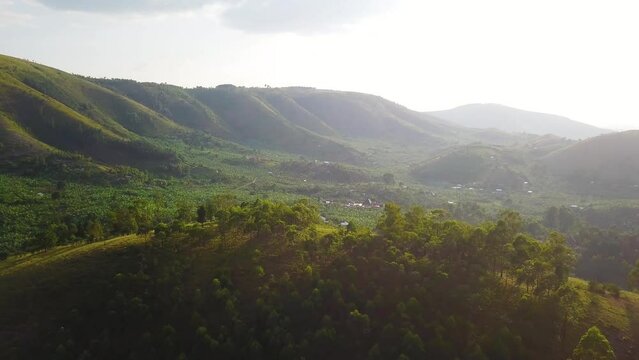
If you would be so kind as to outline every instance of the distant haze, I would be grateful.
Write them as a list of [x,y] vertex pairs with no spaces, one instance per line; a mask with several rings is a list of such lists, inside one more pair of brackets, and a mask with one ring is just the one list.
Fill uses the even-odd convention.
[[550,134],[573,139],[585,139],[610,132],[610,130],[599,128],[572,120],[564,117],[548,114],[521,110],[497,104],[471,104],[444,111],[432,112],[428,114],[456,124],[472,128],[495,129],[513,133],[524,133],[540,135]]
[[50,65],[68,71],[96,77],[106,76],[193,86],[211,86],[226,83],[248,86],[306,86],[377,94],[420,111],[442,110],[473,103],[497,103],[524,109],[559,115],[607,129],[639,128],[639,108],[636,104],[636,86],[639,82],[639,50],[634,44],[639,30],[638,13],[635,2],[629,0],[597,1],[567,0],[563,1],[463,0],[437,1],[409,0],[307,0],[135,0],[93,1],[69,0],[0,0],[0,52]]

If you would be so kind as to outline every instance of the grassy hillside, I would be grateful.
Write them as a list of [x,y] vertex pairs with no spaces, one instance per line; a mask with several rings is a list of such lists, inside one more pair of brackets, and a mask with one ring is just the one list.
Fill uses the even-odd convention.
[[41,156],[45,154],[58,154],[58,150],[69,153],[83,154],[101,162],[141,166],[161,162],[169,163],[175,160],[170,152],[154,146],[142,136],[168,135],[182,129],[169,120],[158,116],[149,110],[121,96],[100,88],[89,82],[53,69],[7,57],[0,57],[0,95],[1,133],[0,144],[16,144],[15,148],[0,152],[0,158],[8,159]]
[[620,296],[613,296],[609,294],[594,293],[588,290],[588,283],[583,280],[574,278],[570,280],[579,290],[580,301],[586,305],[584,319],[584,323],[591,324],[595,324],[605,332],[614,348],[618,359],[633,359],[637,353],[637,339],[639,339],[639,315],[639,294],[635,292],[621,291]]
[[512,133],[524,133],[542,135],[550,134],[571,139],[583,139],[611,132],[608,130],[599,128],[563,117],[549,114],[526,111],[495,104],[470,104],[448,110],[433,112],[429,114],[462,126],[473,128],[496,129]]
[[428,143],[433,147],[441,146],[445,141],[439,135],[445,135],[448,129],[429,122],[418,114],[382,98],[370,95],[358,93],[330,91],[301,88],[288,88],[282,90],[285,94],[329,126],[342,136],[350,138],[358,138],[379,139],[409,143],[421,142]]
[[[116,274],[129,271],[135,271],[137,259],[140,255],[145,242],[144,237],[132,236],[125,236],[98,243],[83,245],[71,245],[38,254],[9,259],[0,263],[0,304],[4,308],[12,311],[0,311],[0,359],[13,359],[22,358],[18,355],[23,350],[15,346],[26,338],[48,330],[37,322],[43,320],[55,323],[75,309],[104,311],[104,308],[96,308],[92,300],[108,293],[108,289]],[[46,296],[40,301],[34,301],[33,296]]]
[[3,139],[0,143],[0,152],[4,160],[11,159],[21,159],[33,156],[38,157],[42,157],[56,152],[56,149],[34,138],[20,126],[8,115],[0,112],[0,139]]
[[361,156],[358,152],[347,146],[303,128],[299,127],[279,113],[276,109],[259,97],[251,89],[240,88],[230,85],[225,85],[212,89],[198,88],[191,90],[193,96],[219,116],[229,130],[229,136],[231,140],[250,146],[274,149],[310,156],[316,158],[336,161],[361,162]]
[[4,78],[12,78],[32,90],[65,106],[70,110],[121,136],[134,138],[136,134],[143,136],[157,136],[168,135],[182,129],[170,120],[131,100],[97,85],[83,78],[41,65],[4,56],[0,59],[0,67]]
[[165,84],[145,83],[141,83],[130,80],[123,80],[115,79],[111,80],[103,79],[91,79],[96,83],[121,94],[161,114],[186,127],[206,132],[212,135],[221,137],[228,136],[228,130],[225,129],[217,115],[197,100],[186,90],[180,87]]
[[287,95],[287,91],[279,89],[267,89],[263,90],[257,90],[256,93],[267,102],[283,116],[295,125],[324,136],[335,137],[339,137],[340,133],[320,118],[299,104],[291,97]]

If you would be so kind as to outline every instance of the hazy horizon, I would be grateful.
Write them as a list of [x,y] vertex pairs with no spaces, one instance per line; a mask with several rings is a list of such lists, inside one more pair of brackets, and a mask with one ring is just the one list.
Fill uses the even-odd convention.
[[376,94],[418,111],[438,111],[472,103],[494,103],[526,110],[558,115],[600,127],[617,130],[639,128],[639,110],[634,105],[633,87],[639,80],[639,52],[630,45],[639,27],[633,20],[637,13],[631,1],[616,1],[603,4],[579,1],[526,3],[515,1],[454,1],[439,3],[408,0],[389,1],[375,0],[304,2],[285,0],[258,1],[214,0],[151,1],[147,0],[84,3],[78,0],[0,0],[0,53],[27,59],[81,75],[168,83],[187,87],[216,85],[230,83],[240,86],[301,86]]

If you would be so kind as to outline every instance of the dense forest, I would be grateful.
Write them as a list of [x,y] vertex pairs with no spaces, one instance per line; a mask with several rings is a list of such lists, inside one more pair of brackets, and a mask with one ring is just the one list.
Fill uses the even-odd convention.
[[[66,261],[55,278],[41,277],[48,267],[33,267],[27,272],[17,272],[2,278],[1,314],[5,335],[1,345],[3,358],[110,359],[204,359],[213,357],[234,359],[327,358],[412,359],[432,358],[463,359],[614,359],[608,339],[588,321],[589,293],[568,279],[577,259],[561,234],[552,231],[542,242],[523,232],[521,215],[505,211],[497,221],[473,225],[451,219],[445,211],[428,211],[418,206],[404,210],[389,202],[373,229],[351,223],[346,227],[336,227],[322,223],[317,207],[305,200],[288,204],[263,200],[239,203],[232,195],[215,197],[169,222],[147,221],[133,210],[123,211],[115,223],[131,226],[114,231],[140,233],[139,244]],[[15,287],[17,281],[30,281],[35,287]]]

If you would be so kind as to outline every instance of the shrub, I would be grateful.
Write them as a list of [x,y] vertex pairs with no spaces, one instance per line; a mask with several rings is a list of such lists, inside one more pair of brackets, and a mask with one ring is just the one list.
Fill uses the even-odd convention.
[[600,283],[594,280],[590,280],[588,284],[588,290],[591,292],[601,294],[605,294],[606,290],[603,284]]
[[621,289],[616,284],[610,283],[608,283],[604,285],[605,290],[611,295],[616,298],[619,298]]

